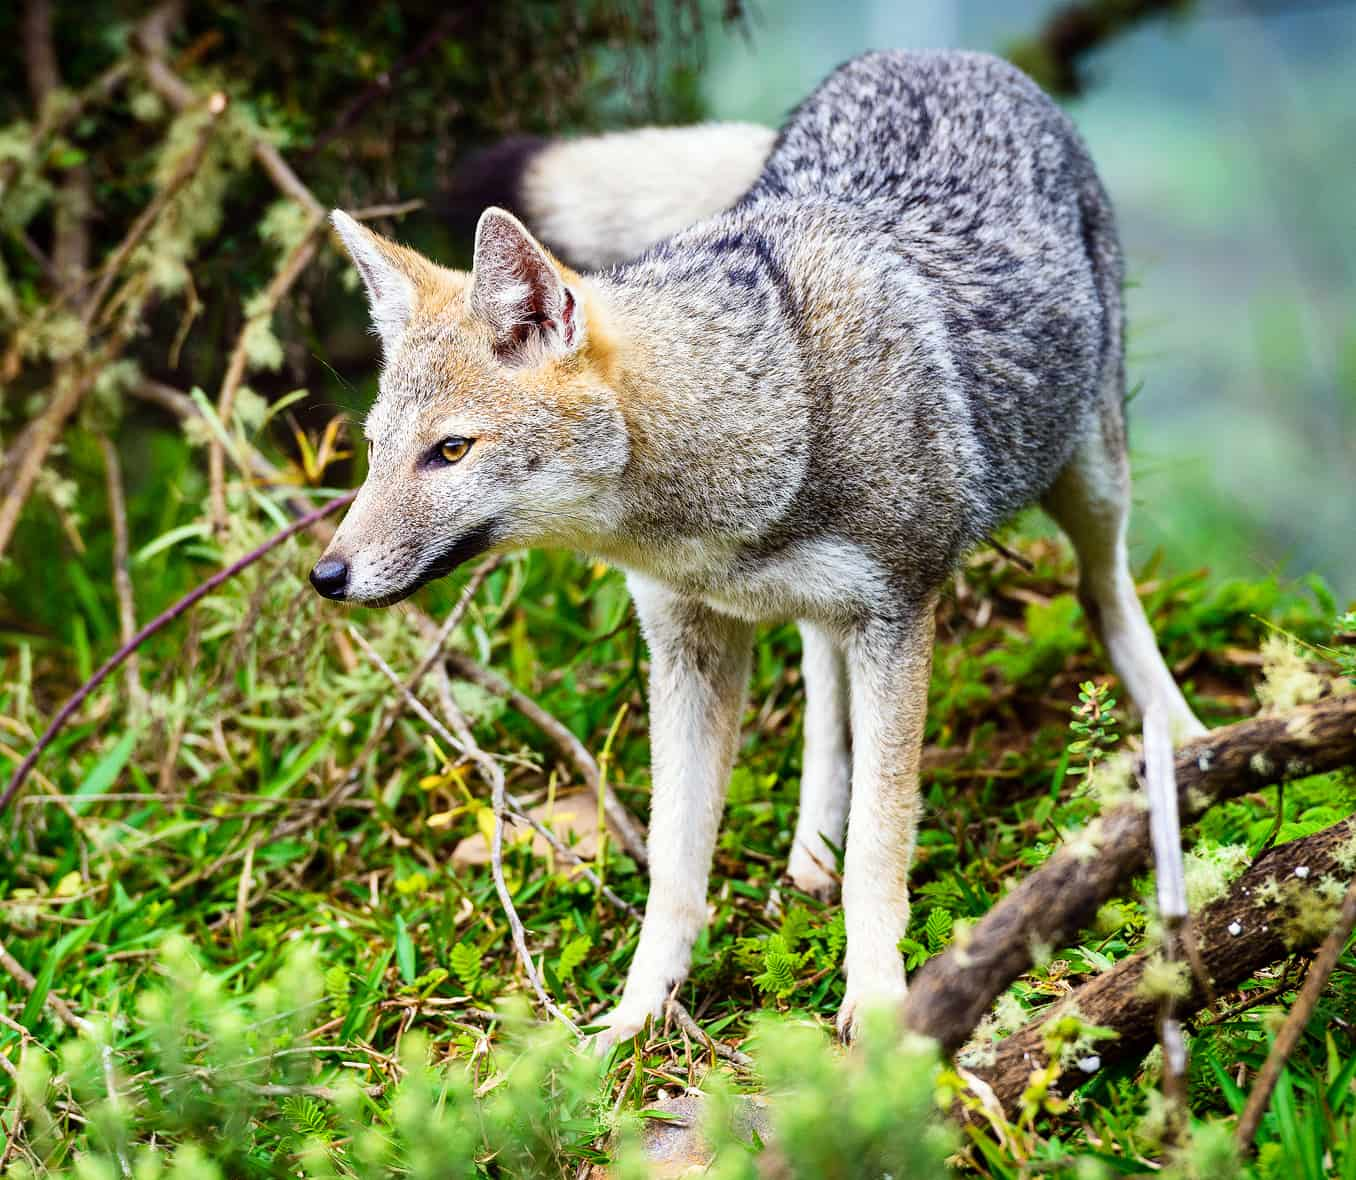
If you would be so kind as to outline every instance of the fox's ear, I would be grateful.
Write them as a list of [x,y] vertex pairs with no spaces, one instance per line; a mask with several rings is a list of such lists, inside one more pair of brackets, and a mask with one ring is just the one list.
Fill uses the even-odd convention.
[[583,309],[555,262],[516,218],[502,209],[492,207],[483,213],[477,226],[470,298],[472,310],[489,324],[494,334],[496,353],[508,364],[529,364],[574,352],[584,341]]
[[413,252],[392,242],[370,230],[342,211],[336,209],[331,212],[330,223],[343,242],[365,286],[374,330],[381,337],[384,349],[389,352],[403,331],[414,309],[421,270],[433,270],[432,265]]

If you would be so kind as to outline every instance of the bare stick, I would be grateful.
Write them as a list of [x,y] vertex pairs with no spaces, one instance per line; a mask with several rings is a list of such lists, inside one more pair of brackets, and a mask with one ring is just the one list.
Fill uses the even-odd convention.
[[700,1026],[681,1003],[671,995],[665,1003],[665,1012],[689,1037],[706,1047],[709,1052],[730,1062],[740,1068],[751,1069],[754,1063],[752,1058],[738,1050],[714,1039]]
[[[1111,808],[1080,837],[1070,842],[996,904],[975,926],[968,939],[928,961],[913,979],[905,1005],[905,1020],[916,1031],[936,1038],[949,1053],[961,1045],[997,996],[1032,963],[1033,945],[1065,946],[1094,916],[1098,907],[1147,864],[1150,824],[1141,801],[1133,800]],[[1181,811],[1190,820],[1214,803],[1287,780],[1356,764],[1356,695],[1330,698],[1288,713],[1260,716],[1212,731],[1175,753],[1175,774]]]
[[[494,828],[491,844],[491,866],[494,883],[521,964],[541,1007],[577,1036],[581,1036],[579,1028],[554,1002],[545,988],[527,947],[525,932],[505,880],[503,870],[503,832],[507,811],[505,783],[502,766],[480,748],[469,731],[464,729],[455,739],[411,693],[408,699],[409,706],[455,749],[460,749],[475,761],[482,774],[491,785]],[[406,691],[399,677],[356,628],[349,626],[347,632],[398,691]]]
[[[113,549],[113,583],[118,606],[120,637],[123,644],[130,642],[136,631],[136,617],[134,591],[129,570],[129,545],[126,506],[120,462],[116,445],[105,435],[98,439],[105,466]],[[130,706],[139,714],[144,714],[147,706],[146,695],[140,677],[139,657],[135,650],[127,657],[124,670]]]
[[0,812],[7,807],[44,751],[89,696],[147,639],[181,616],[205,596],[305,528],[352,502],[357,492],[349,492],[330,501],[300,518],[236,561],[216,573],[140,629],[111,656],[99,668],[58,711],[34,747],[15,771],[0,798]]
[[618,841],[629,855],[644,867],[648,862],[643,833],[638,824],[611,788],[604,783],[597,763],[587,748],[566,726],[535,701],[494,671],[478,663],[463,653],[451,651],[447,653],[447,665],[456,676],[469,681],[506,700],[555,744],[582,777],[587,788],[597,797],[601,791],[606,816],[614,828]]
[[[1273,1044],[1250,1093],[1236,1131],[1236,1140],[1241,1152],[1250,1153],[1255,1150],[1255,1141],[1261,1121],[1270,1103],[1275,1086],[1286,1063],[1296,1046],[1356,924],[1356,877],[1348,887],[1336,922],[1310,966],[1299,994]],[[1313,867],[1305,864],[1307,879],[1314,877]]]
[[[217,399],[216,413],[222,429],[229,430],[233,414],[235,397],[244,377],[248,359],[247,341],[249,332],[257,322],[271,318],[279,304],[314,256],[322,219],[319,215],[313,215],[301,239],[289,254],[266,288],[258,306],[242,326],[228,364]],[[210,513],[213,525],[219,535],[227,526],[227,512],[225,494],[225,449],[220,438],[213,434],[209,448]]]

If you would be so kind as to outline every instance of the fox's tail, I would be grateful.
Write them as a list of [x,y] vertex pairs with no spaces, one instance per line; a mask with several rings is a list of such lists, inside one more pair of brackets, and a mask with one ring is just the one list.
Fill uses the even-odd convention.
[[776,133],[765,127],[740,123],[711,123],[684,127],[639,129],[571,140],[548,140],[523,137],[506,140],[469,161],[459,172],[457,182],[441,203],[444,211],[458,221],[472,223],[488,205],[500,205],[514,212],[567,264],[583,270],[599,269],[634,257],[662,239],[733,204],[752,186],[771,150]]

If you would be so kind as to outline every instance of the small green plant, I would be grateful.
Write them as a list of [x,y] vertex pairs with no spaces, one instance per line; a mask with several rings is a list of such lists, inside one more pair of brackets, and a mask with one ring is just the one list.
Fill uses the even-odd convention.
[[1075,736],[1068,746],[1070,765],[1067,773],[1071,775],[1087,775],[1111,753],[1119,739],[1116,717],[1113,712],[1116,702],[1107,686],[1090,681],[1085,681],[1079,685],[1079,703],[1073,707],[1069,729]]

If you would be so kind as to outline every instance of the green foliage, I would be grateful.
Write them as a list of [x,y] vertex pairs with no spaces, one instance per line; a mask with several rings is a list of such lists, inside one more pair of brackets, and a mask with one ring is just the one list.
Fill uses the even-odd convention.
[[1067,772],[1072,775],[1088,774],[1114,749],[1118,739],[1116,719],[1112,711],[1116,703],[1106,685],[1085,681],[1079,687],[1079,702],[1074,708],[1069,727],[1076,738],[1068,746],[1071,763]]

